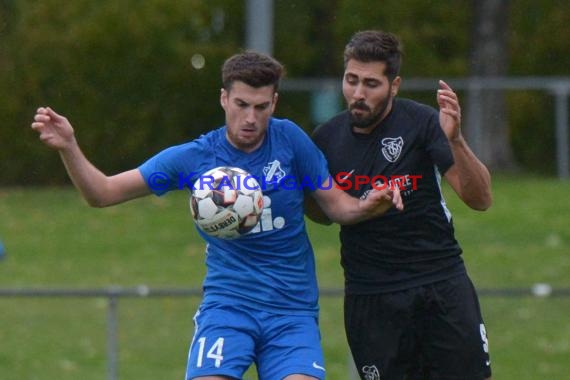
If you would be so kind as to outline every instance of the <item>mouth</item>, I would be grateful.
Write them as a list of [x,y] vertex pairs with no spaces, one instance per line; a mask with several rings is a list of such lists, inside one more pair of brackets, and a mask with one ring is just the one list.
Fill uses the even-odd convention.
[[240,129],[241,134],[246,136],[250,136],[253,135],[257,133],[257,129],[254,127],[244,127]]
[[365,117],[365,116],[368,112],[369,111],[362,108],[351,108],[351,113],[353,116],[358,118]]
[[363,113],[364,112],[370,112],[370,110],[368,106],[364,104],[360,103],[355,103],[350,106],[350,111],[355,112]]

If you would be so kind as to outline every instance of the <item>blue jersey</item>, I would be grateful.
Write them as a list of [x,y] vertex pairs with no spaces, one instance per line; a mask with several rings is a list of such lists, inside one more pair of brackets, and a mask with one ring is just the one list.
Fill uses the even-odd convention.
[[[328,168],[323,155],[301,128],[289,120],[271,118],[263,144],[253,152],[246,153],[233,147],[227,140],[225,126],[210,132],[191,142],[166,149],[144,163],[138,168],[154,193],[160,195],[172,190],[188,188],[205,172],[219,166],[239,167],[260,180],[264,196],[264,210],[260,221],[253,231],[237,239],[227,240],[211,237],[198,230],[207,243],[206,252],[207,273],[204,282],[204,303],[245,304],[251,307],[276,313],[303,315],[316,315],[318,311],[318,292],[313,251],[305,228],[303,203],[305,190],[313,190],[329,180]],[[151,182],[156,173],[168,178],[158,190]]]

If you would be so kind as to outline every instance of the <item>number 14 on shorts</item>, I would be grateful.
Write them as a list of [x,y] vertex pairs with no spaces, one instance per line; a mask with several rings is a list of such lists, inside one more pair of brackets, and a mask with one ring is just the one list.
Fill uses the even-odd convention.
[[[219,368],[223,359],[223,354],[222,356],[224,341],[224,337],[219,337],[209,349],[206,354],[205,359],[210,359],[215,360],[215,367]],[[203,364],[204,358],[204,353],[207,347],[206,337],[202,337],[197,340],[199,345],[199,349],[198,356],[196,364],[197,368],[201,368]]]

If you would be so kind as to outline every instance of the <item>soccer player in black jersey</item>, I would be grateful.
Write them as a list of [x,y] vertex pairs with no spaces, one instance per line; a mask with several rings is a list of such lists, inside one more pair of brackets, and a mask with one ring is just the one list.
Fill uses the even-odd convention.
[[[443,380],[448,379],[479,380],[491,378],[488,342],[476,292],[468,275],[461,256],[462,250],[455,237],[451,215],[443,198],[440,184],[442,175],[464,203],[476,210],[486,210],[492,202],[489,172],[468,147],[460,130],[461,112],[457,96],[445,82],[441,81],[437,93],[439,112],[434,108],[411,100],[396,97],[402,80],[399,74],[401,59],[400,41],[393,34],[380,31],[363,31],[355,34],[345,48],[344,63],[343,92],[348,108],[315,130],[313,138],[328,160],[329,168],[338,185],[353,196],[364,197],[373,188],[398,185],[404,202],[404,211],[393,209],[382,216],[353,225],[342,225],[340,230],[341,260],[345,277],[345,325],[347,337],[361,379],[388,380],[417,379]],[[326,223],[315,208],[307,204],[307,214],[314,220]]]

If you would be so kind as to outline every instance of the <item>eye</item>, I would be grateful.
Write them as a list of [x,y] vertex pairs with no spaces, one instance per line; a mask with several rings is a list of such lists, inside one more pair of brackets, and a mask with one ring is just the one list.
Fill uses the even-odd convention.
[[270,105],[270,103],[265,103],[257,105],[255,107],[256,110],[261,111],[268,109]]
[[366,82],[365,80],[365,85],[369,88],[376,88],[380,86],[381,86],[381,82],[380,82],[376,80],[367,80]]
[[347,75],[346,77],[345,75],[345,80],[348,84],[353,85],[357,85],[358,83],[358,78],[356,76],[352,75]]

